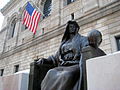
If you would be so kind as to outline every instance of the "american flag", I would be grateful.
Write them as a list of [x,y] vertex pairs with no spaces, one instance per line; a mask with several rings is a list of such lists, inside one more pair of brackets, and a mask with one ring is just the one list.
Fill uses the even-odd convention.
[[33,7],[29,2],[28,2],[25,9],[24,13],[24,17],[22,22],[27,28],[28,26],[29,31],[30,30],[35,34],[37,29],[38,23],[40,19],[41,14],[34,8]]

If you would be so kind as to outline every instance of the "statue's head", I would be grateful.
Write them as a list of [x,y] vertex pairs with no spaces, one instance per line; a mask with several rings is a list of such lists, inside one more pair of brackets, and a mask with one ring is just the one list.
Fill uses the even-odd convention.
[[72,20],[70,21],[68,21],[67,24],[66,28],[67,32],[71,34],[73,33],[75,33],[73,34],[78,33],[80,27],[79,26],[77,22]]
[[93,30],[88,33],[88,37],[89,45],[91,45],[91,46],[96,48],[101,44],[102,40],[102,35],[100,31],[96,30]]
[[67,25],[63,36],[62,41],[63,42],[67,41],[70,37],[70,34],[74,34],[74,35],[78,33],[80,27],[79,26],[77,22],[72,20],[71,20],[67,22]]

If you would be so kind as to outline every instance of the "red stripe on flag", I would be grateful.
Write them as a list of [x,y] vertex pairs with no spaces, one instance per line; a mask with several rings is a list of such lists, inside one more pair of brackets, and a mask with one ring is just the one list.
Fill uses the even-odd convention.
[[40,19],[40,15],[41,15],[38,11],[34,10],[32,15],[31,17],[27,11],[24,12],[24,16],[23,21],[22,23],[26,26],[27,26],[29,30],[30,30],[35,34],[37,29],[38,23]]
[[26,13],[28,12],[24,11],[24,16],[22,24],[24,24],[26,20],[26,16],[27,14]]
[[34,23],[33,33],[35,34],[36,30],[36,26],[38,18],[37,19],[38,15],[38,12],[36,12],[36,15]]
[[[35,15],[35,11],[34,10],[32,17],[32,19],[31,19],[33,22],[33,19]],[[31,31],[32,29],[32,24],[34,23],[31,22],[30,29]]]
[[33,31],[35,23],[36,14],[37,14],[35,9],[34,13],[32,25],[31,29],[33,33]]
[[36,33],[37,28],[39,19],[40,19],[40,15],[38,11],[37,14],[35,22],[35,26],[33,32],[34,33]]

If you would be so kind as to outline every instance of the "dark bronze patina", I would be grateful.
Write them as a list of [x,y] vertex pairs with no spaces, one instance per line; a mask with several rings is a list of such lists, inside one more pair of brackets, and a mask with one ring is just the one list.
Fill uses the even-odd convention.
[[[94,55],[99,56],[101,56],[106,55],[104,51],[99,48],[100,45],[102,41],[102,35],[100,31],[93,29],[95,30],[91,30],[88,34],[88,38],[89,44],[91,47],[94,47],[92,48],[96,50],[96,54]],[[95,52],[95,51],[94,50],[94,52]]]
[[45,77],[42,82],[41,86],[41,90],[79,90],[77,84],[78,86],[79,80],[79,75],[80,77],[79,71],[80,71],[79,67],[79,63],[81,55],[81,52],[82,48],[87,46],[88,44],[88,42],[87,37],[82,36],[78,33],[79,29],[79,25],[75,22],[77,21],[69,21],[67,24],[67,26],[64,34],[62,40],[60,47],[58,51],[55,56],[51,56],[47,59],[41,59],[36,63],[40,66],[42,64],[52,64],[59,67],[56,67],[48,71]]
[[[90,58],[105,55],[105,53],[100,49],[98,47],[100,44],[102,40],[102,36],[100,32],[97,30],[92,30],[88,35],[88,37],[81,36],[78,32],[80,27],[79,26],[76,21],[68,21],[65,32],[62,39],[59,49],[56,54],[48,57],[47,59],[43,58],[36,61],[32,64],[30,64],[34,66],[31,66],[30,78],[32,82],[29,83],[29,90],[68,90],[86,90],[86,80],[85,65],[85,60],[89,59]],[[37,78],[35,77],[39,77],[40,81],[37,82],[40,84],[36,84],[38,83],[33,80]],[[35,68],[38,70],[40,71],[36,71]],[[34,84],[33,86],[34,82],[36,83],[35,86]],[[36,75],[35,74],[34,76],[35,72],[37,72]],[[46,68],[46,66],[48,67],[50,68]],[[95,52],[95,54],[92,53]],[[41,87],[40,85],[41,83]],[[40,78],[41,77],[43,78]]]

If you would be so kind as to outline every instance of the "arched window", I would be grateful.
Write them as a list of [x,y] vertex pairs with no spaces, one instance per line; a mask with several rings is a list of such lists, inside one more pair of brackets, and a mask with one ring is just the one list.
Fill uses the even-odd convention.
[[44,8],[43,11],[44,17],[46,17],[50,15],[52,3],[52,0],[46,0],[44,4]]
[[15,36],[14,35],[16,24],[16,19],[13,19],[13,20],[10,25],[9,37],[11,38]]

